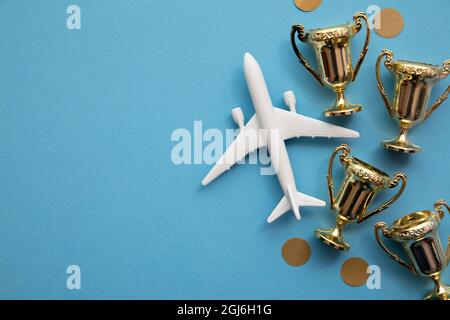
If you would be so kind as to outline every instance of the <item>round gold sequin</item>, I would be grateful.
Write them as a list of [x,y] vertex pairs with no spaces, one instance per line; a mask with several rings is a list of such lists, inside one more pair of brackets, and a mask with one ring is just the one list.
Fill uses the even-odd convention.
[[341,276],[343,280],[347,285],[356,287],[357,286],[361,286],[365,284],[369,276],[367,272],[369,265],[364,259],[357,257],[353,257],[346,260],[343,264],[341,268]]
[[[404,21],[402,16],[400,12],[393,8],[383,8],[379,13],[374,19],[375,22],[374,25],[375,26],[374,31],[380,36],[386,38],[392,38],[400,34],[404,26]],[[379,19],[378,26],[375,19]]]
[[282,248],[282,255],[284,259],[289,265],[294,266],[300,266],[305,264],[310,259],[311,253],[311,249],[307,241],[303,239],[299,238],[291,238],[285,242]]
[[321,5],[322,0],[294,0],[294,2],[297,8],[301,10],[306,12],[311,11],[317,8]]

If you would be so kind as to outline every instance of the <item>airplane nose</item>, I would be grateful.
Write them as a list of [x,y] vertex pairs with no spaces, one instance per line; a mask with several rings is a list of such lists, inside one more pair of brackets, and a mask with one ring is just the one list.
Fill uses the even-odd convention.
[[247,51],[244,55],[244,65],[248,65],[252,63],[255,63],[256,62],[255,58],[249,53]]

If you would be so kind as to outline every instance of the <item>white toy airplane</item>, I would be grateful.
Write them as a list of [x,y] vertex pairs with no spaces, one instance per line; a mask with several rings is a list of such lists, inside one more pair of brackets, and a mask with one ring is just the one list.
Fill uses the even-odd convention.
[[324,206],[325,202],[298,192],[284,140],[299,136],[318,137],[338,137],[355,138],[360,136],[358,132],[310,118],[296,113],[296,101],[293,91],[284,92],[284,99],[291,112],[273,106],[260,66],[251,54],[246,53],[244,57],[244,69],[246,80],[256,113],[244,127],[244,115],[240,108],[232,109],[232,117],[239,127],[240,131],[237,137],[202,181],[203,186],[208,184],[255,149],[267,146],[273,167],[278,177],[284,196],[270,215],[267,220],[269,224],[291,209],[292,209],[297,220],[300,220],[299,206]]

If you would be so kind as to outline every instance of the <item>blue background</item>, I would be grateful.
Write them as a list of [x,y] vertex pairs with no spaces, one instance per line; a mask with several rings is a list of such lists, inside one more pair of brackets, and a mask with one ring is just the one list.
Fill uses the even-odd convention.
[[[310,13],[299,12],[290,0],[170,1],[119,0],[36,1],[2,0],[0,4],[0,261],[0,298],[170,298],[343,299],[421,299],[431,286],[431,282],[413,275],[390,260],[377,245],[373,236],[373,224],[378,221],[390,222],[414,210],[429,209],[438,198],[449,198],[448,101],[424,124],[414,128],[410,138],[425,151],[411,156],[384,151],[379,140],[394,137],[399,129],[389,118],[377,91],[374,70],[375,59],[383,47],[393,50],[396,59],[408,59],[440,64],[449,57],[448,16],[450,1],[324,0],[321,7]],[[290,213],[270,226],[265,219],[283,195],[275,176],[260,176],[259,165],[239,165],[206,188],[199,183],[211,166],[206,164],[176,166],[171,162],[172,131],[177,128],[193,129],[193,120],[203,120],[203,128],[235,128],[229,112],[233,106],[242,106],[247,120],[254,112],[243,76],[242,61],[244,52],[250,51],[261,64],[275,104],[284,107],[282,93],[290,88],[297,94],[298,110],[305,115],[322,119],[322,110],[334,100],[332,91],[320,87],[298,62],[288,42],[292,23],[303,23],[308,29],[349,22],[356,11],[365,11],[370,4],[398,8],[405,20],[405,29],[397,38],[385,39],[373,35],[368,54],[357,79],[346,91],[351,102],[364,104],[366,110],[350,118],[326,120],[360,131],[360,139],[348,140],[354,154],[391,174],[401,170],[409,175],[408,187],[398,202],[380,215],[356,227],[349,227],[345,234],[352,247],[350,253],[338,253],[326,247],[313,237],[314,228],[332,226],[334,219],[328,208],[302,208],[302,222],[295,221]],[[315,140],[305,138],[288,141],[288,148],[299,191],[328,201],[325,177],[328,158],[333,148],[344,140]],[[382,290],[349,287],[342,282],[339,273],[343,260],[357,255],[382,268]],[[301,237],[309,241],[313,254],[308,264],[298,268],[288,266],[281,257],[281,246],[290,237]],[[66,25],[66,7],[74,3],[82,8],[82,30],[67,30]],[[66,288],[66,267],[72,264],[80,265],[82,272],[82,289],[71,291]],[[445,218],[440,231],[444,247],[450,228],[450,218]],[[363,42],[363,36],[358,35],[353,47],[355,58]],[[433,98],[445,90],[447,81],[436,85]],[[387,71],[382,72],[388,89],[393,85]],[[377,203],[391,195],[387,192]]]

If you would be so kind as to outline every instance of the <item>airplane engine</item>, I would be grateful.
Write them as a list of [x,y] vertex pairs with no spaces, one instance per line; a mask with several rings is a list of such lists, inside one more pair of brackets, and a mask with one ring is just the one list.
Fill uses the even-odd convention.
[[296,113],[296,98],[294,92],[291,90],[284,92],[284,100],[287,106],[289,107],[290,111]]
[[233,108],[231,112],[233,120],[237,124],[241,131],[242,130],[244,129],[244,115],[242,109],[239,107],[235,107],[237,108]]

